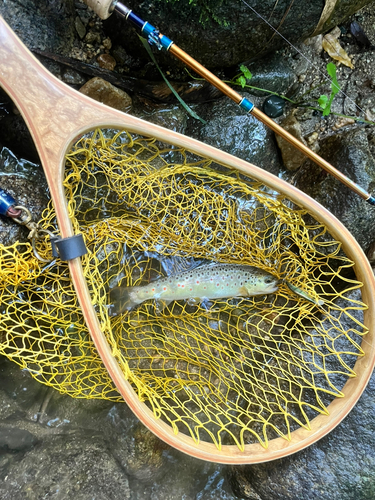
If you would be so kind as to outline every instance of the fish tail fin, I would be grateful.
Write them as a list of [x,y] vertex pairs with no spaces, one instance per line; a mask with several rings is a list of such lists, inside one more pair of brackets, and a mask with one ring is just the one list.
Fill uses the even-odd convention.
[[128,311],[140,303],[139,301],[134,300],[132,292],[136,291],[139,287],[131,287],[119,286],[112,289],[109,294],[109,301],[111,305],[111,315],[114,316],[122,313],[127,310]]

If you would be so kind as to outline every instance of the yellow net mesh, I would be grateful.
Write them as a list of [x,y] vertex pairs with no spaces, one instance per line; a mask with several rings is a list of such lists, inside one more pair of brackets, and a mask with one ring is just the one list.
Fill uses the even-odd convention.
[[[175,430],[189,434],[195,441],[206,440],[218,445],[235,443],[242,449],[246,443],[260,442],[266,448],[269,440],[279,436],[289,439],[291,431],[300,427],[309,428],[311,419],[320,413],[328,414],[327,406],[334,398],[343,396],[341,389],[349,377],[355,377],[353,367],[357,358],[364,354],[359,345],[366,329],[359,319],[365,309],[351,261],[321,223],[282,195],[224,166],[181,149],[123,131],[97,130],[80,139],[67,155],[65,186],[70,215],[76,232],[83,233],[89,253],[82,258],[84,271],[102,329],[125,375],[142,401]],[[38,380],[74,397],[121,399],[96,352],[85,325],[69,275],[67,264],[58,260],[46,265],[36,259],[29,244],[17,243],[9,247],[0,247],[0,352],[26,369]],[[161,312],[150,299],[127,313],[110,316],[109,291],[119,284],[129,286],[145,284],[159,277],[178,272],[204,260],[256,266],[283,280],[276,294],[244,298],[219,299],[208,304],[174,301]],[[43,227],[50,230],[56,227],[54,211],[51,204],[43,214]],[[38,243],[38,252],[45,257],[49,254],[50,243],[46,240]],[[298,288],[296,294],[286,283]]]

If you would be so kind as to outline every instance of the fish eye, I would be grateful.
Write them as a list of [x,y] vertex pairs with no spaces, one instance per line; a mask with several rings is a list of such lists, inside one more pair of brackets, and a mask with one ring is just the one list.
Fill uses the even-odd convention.
[[273,281],[273,279],[271,278],[266,278],[265,281],[265,283],[272,283]]

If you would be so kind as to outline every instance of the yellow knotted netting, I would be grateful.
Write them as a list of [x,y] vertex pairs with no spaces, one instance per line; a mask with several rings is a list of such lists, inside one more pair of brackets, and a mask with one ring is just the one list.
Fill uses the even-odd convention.
[[[259,442],[267,448],[269,440],[279,436],[289,439],[291,431],[301,426],[308,428],[315,415],[328,413],[327,407],[334,398],[343,396],[341,390],[348,378],[356,376],[352,367],[363,352],[359,346],[366,331],[361,319],[367,306],[361,302],[361,283],[356,280],[352,262],[322,224],[282,195],[224,166],[181,149],[125,132],[97,130],[80,139],[66,156],[65,189],[74,230],[84,235],[89,254],[82,258],[84,272],[102,329],[125,375],[143,402],[174,429],[191,435],[193,439],[213,442],[218,446],[236,443],[242,450],[245,443]],[[9,247],[0,246],[0,352],[26,369],[38,380],[74,397],[121,399],[97,353],[86,328],[69,275],[67,264],[58,260],[46,265],[36,259],[29,244],[17,243]],[[127,286],[141,285],[159,277],[178,272],[206,259],[217,262],[254,265],[275,275],[283,281],[276,295],[222,299],[203,304],[186,301],[173,302],[161,312],[152,299],[122,315],[110,316],[109,290],[119,284]],[[43,214],[43,228],[53,230],[56,225],[52,203]],[[38,243],[38,252],[46,257],[50,252],[48,240]],[[287,282],[305,294],[306,298],[291,291]]]

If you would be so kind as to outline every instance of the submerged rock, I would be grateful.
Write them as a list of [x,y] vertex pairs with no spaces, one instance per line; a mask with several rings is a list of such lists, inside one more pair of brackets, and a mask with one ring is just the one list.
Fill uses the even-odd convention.
[[55,500],[65,500],[70,497],[79,500],[86,500],[96,498],[112,500],[121,499],[126,500],[131,498],[129,483],[121,468],[111,453],[102,438],[94,434],[89,441],[77,435],[73,437],[60,436],[47,440],[26,453],[21,461],[15,463],[6,471],[6,475],[0,485],[0,497],[16,500],[49,498]]
[[111,450],[119,464],[122,466],[128,475],[145,484],[152,483],[157,478],[166,473],[165,465],[168,460],[163,451],[170,447],[165,444],[153,434],[142,424],[134,419],[130,422],[128,408],[123,405],[117,405],[111,409],[108,416],[109,424],[105,429],[105,433],[109,442],[111,443]]

